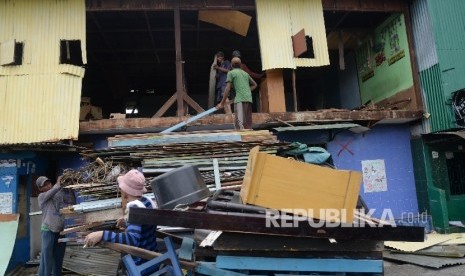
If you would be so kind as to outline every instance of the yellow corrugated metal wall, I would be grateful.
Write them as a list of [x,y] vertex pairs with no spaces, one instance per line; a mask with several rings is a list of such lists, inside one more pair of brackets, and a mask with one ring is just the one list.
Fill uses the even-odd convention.
[[[322,3],[321,0],[256,0],[257,12],[257,20],[262,60],[262,70],[281,68],[312,67],[328,65],[329,61],[326,33],[324,22]],[[294,58],[291,37],[302,29],[305,29],[305,34],[311,36],[313,39],[315,58],[311,59],[307,58]]]
[[81,67],[59,63],[60,53],[60,40],[81,40],[82,61],[87,64],[86,55],[85,0],[0,0],[0,43],[7,41],[15,40],[24,44],[22,65],[14,65],[0,66],[0,144],[30,143],[34,142],[55,141],[65,139],[77,139],[79,128],[79,119],[80,99],[84,69]]

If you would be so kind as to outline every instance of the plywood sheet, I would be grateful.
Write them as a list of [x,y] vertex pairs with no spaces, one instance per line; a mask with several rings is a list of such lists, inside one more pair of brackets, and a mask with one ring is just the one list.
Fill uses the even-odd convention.
[[283,75],[281,69],[276,69],[272,70],[267,70],[267,78],[261,83],[260,92],[260,103],[262,112],[286,112]]
[[228,30],[232,31],[242,36],[247,36],[248,31],[251,19],[252,17],[239,11],[223,10],[200,10],[199,12],[198,19],[205,22],[211,23],[224,28]]

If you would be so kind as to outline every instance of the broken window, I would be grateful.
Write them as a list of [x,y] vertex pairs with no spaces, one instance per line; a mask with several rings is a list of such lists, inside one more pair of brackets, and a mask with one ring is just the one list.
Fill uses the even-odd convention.
[[0,44],[0,65],[21,65],[23,60],[23,53],[24,43],[22,42],[16,42],[16,40],[10,40]]
[[82,57],[81,42],[80,40],[61,40],[60,43],[60,64],[69,64],[76,65],[80,66],[83,65]]

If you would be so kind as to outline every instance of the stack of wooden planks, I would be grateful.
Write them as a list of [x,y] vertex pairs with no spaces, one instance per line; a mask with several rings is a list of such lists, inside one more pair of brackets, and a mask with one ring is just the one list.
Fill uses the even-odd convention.
[[270,131],[215,131],[211,132],[199,131],[200,132],[142,134],[120,135],[108,138],[109,149],[85,151],[83,155],[89,158],[99,158],[116,163],[122,163],[134,166],[140,164],[146,177],[153,177],[188,164],[197,166],[201,172],[208,187],[213,188],[215,183],[215,168],[219,177],[222,187],[236,187],[242,183],[242,178],[244,174],[250,149],[260,145],[261,151],[273,154],[280,148],[286,147],[288,143],[278,141],[276,137]]
[[109,147],[101,150],[88,150],[80,153],[89,160],[88,165],[76,170],[66,169],[62,181],[66,184],[66,188],[73,190],[78,204],[61,211],[67,218],[72,219],[73,223],[68,224],[65,233],[80,232],[107,225],[122,216],[120,195],[118,191],[116,179],[118,175],[123,174],[132,168],[142,168],[146,179],[146,189],[151,192],[151,183],[154,177],[187,164],[194,165],[198,167],[209,189],[216,189],[219,179],[221,188],[226,189],[240,189],[245,170],[250,149],[256,146],[260,146],[260,150],[272,154],[276,153],[278,149],[287,147],[288,143],[278,141],[276,137],[269,131],[215,131],[211,132],[201,131],[199,132],[173,133],[159,134],[161,133],[118,135],[108,138]]

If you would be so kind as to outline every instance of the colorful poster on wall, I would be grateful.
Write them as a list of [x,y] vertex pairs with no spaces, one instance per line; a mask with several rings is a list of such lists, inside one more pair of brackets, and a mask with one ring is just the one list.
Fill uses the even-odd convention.
[[377,160],[363,160],[362,162],[363,181],[364,185],[364,193],[387,191],[387,184],[385,166],[384,160],[379,159]]
[[12,214],[13,202],[13,194],[10,192],[6,192],[8,193],[0,193],[0,214]]

